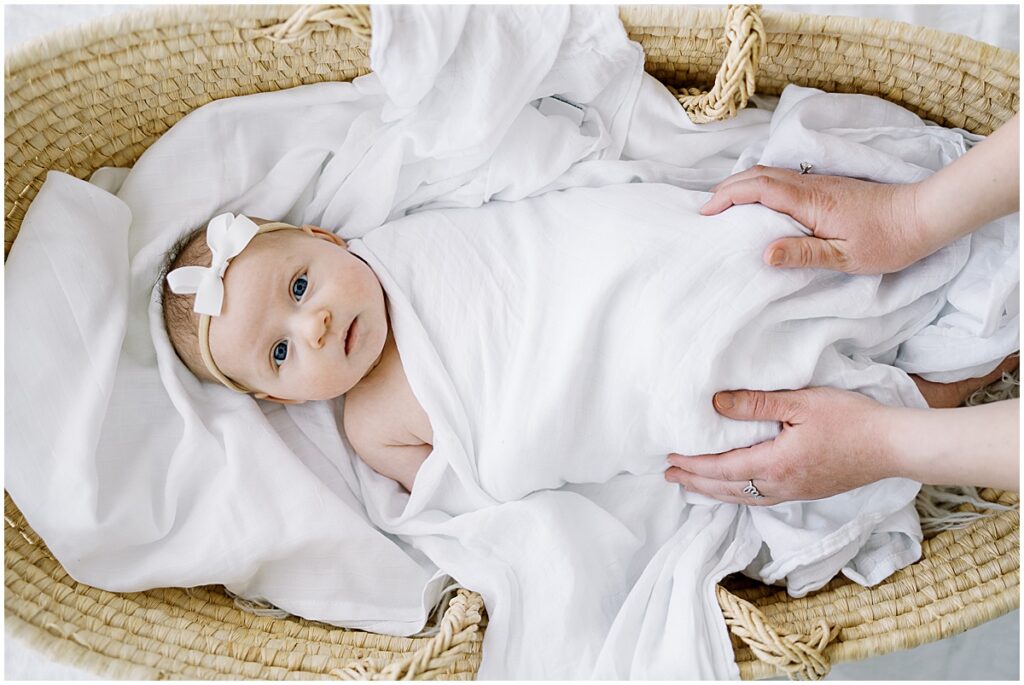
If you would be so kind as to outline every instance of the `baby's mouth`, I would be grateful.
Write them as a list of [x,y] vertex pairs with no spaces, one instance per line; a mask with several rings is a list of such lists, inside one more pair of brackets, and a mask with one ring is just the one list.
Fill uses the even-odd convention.
[[345,345],[345,354],[348,356],[354,344],[357,333],[357,324],[358,316],[352,320],[346,333],[344,347]]

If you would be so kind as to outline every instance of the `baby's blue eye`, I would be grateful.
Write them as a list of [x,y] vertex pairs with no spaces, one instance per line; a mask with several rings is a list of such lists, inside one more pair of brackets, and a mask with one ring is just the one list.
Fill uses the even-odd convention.
[[307,276],[303,274],[294,281],[292,285],[292,294],[296,301],[300,301],[307,288],[308,282]]
[[272,351],[272,355],[275,365],[280,366],[286,358],[288,353],[288,341],[279,341],[274,347]]

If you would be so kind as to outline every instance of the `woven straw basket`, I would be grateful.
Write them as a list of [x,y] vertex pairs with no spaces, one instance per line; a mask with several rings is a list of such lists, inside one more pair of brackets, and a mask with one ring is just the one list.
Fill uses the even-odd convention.
[[[47,171],[54,168],[84,179],[100,166],[131,166],[152,142],[188,112],[213,100],[329,80],[349,80],[368,71],[370,20],[366,7],[230,6],[170,6],[112,18],[41,39],[7,56],[5,114],[5,255]],[[51,656],[109,677],[150,679],[473,678],[478,666],[485,618],[480,596],[461,589],[440,620],[436,636],[395,638],[339,629],[295,618],[277,619],[241,611],[219,586],[116,595],[74,582],[31,530],[9,496],[5,496],[5,613],[8,626]],[[789,82],[834,91],[880,95],[940,124],[988,134],[1018,110],[1019,62],[1015,54],[957,36],[888,21],[765,12],[762,18],[757,8],[626,7],[620,11],[631,38],[645,46],[648,71],[674,90],[695,121],[729,116],[744,105],[756,82],[759,93],[776,94]],[[783,591],[738,578],[728,578],[718,592],[742,676],[750,680],[784,673],[809,679],[824,676],[833,662],[861,659],[948,637],[1019,606],[1019,513],[1014,509],[985,518],[964,529],[944,532],[925,542],[923,559],[869,590],[839,578],[814,595],[793,601]],[[1016,506],[1016,494],[984,491],[985,498]]]

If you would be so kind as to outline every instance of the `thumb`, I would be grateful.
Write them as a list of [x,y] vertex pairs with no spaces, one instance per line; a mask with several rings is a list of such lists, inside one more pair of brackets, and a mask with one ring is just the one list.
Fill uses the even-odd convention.
[[850,267],[844,241],[811,237],[779,239],[770,244],[764,253],[764,262],[772,266],[783,268],[823,268],[846,272]]
[[805,413],[806,403],[802,391],[780,391],[772,392],[742,390],[738,391],[720,392],[714,395],[713,402],[716,411],[729,418],[741,420],[753,420],[780,421],[788,423],[800,423]]

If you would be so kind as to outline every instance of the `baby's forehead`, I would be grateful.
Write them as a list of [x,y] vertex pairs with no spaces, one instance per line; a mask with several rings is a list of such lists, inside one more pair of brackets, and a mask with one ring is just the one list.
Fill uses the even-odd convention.
[[311,236],[300,229],[283,229],[255,235],[235,261],[251,261],[247,257],[253,257],[261,261],[271,260],[279,261],[291,255],[304,254],[315,248],[315,243],[320,241],[310,240]]
[[308,249],[306,243],[309,236],[300,230],[284,229],[254,236],[247,246],[230,263],[224,277],[224,297],[221,315],[213,318],[210,325],[210,345],[215,359],[222,360],[221,367],[232,378],[253,387],[247,372],[248,356],[237,357],[261,340],[260,335],[265,325],[265,315],[279,307],[287,295],[287,287],[292,273],[303,261]]
[[267,247],[271,246],[284,247],[288,246],[295,247],[303,244],[303,238],[309,238],[308,234],[303,230],[296,228],[286,228],[278,230],[272,230],[262,233],[257,233],[252,239],[247,249],[260,246]]
[[[235,290],[232,286],[236,281],[245,281],[247,290],[253,287],[247,282],[254,277],[259,277],[299,260],[306,251],[300,239],[301,231],[286,229],[265,234],[257,234],[241,252],[231,260],[224,276],[227,300],[238,299]],[[279,234],[296,234],[294,235],[277,235]]]

